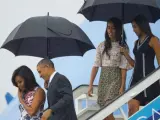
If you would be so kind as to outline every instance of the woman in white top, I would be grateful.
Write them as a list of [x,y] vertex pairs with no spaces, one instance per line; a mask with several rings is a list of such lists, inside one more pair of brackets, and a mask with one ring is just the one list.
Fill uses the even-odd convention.
[[[105,41],[101,43],[100,44],[97,49],[96,57],[94,65],[92,69],[91,75],[89,88],[88,91],[88,95],[91,96],[92,91],[93,87],[93,83],[95,78],[98,71],[98,68],[101,67],[101,73],[98,88],[98,98],[97,103],[102,107],[109,103],[110,102],[116,97],[124,92],[125,88],[126,74],[127,69],[131,68],[130,67],[125,57],[120,52],[120,44],[123,42],[127,49],[128,47],[125,41],[125,34],[123,31],[123,37],[124,39],[122,41],[122,23],[119,19],[115,18],[111,18],[111,19],[107,21],[107,27],[105,35]],[[105,118],[105,120],[114,120],[114,118],[112,114]]]

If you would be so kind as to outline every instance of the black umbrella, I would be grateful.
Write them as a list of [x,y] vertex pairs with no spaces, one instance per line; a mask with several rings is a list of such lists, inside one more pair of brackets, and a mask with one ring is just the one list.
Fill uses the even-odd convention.
[[79,11],[79,13],[83,14],[89,21],[106,21],[112,17],[116,17],[122,20],[124,22],[122,23],[127,23],[131,22],[132,19],[139,14],[143,14],[144,15],[148,18],[149,22],[156,22],[160,17],[160,0],[85,0],[84,4],[83,5]]
[[85,52],[91,49],[94,49],[95,47],[85,33],[76,25],[65,19],[61,17],[52,17],[48,15],[48,16],[33,17],[28,19],[24,22],[17,26],[10,34],[4,43],[1,48],[4,48],[12,52],[17,56],[22,55],[34,56],[38,57],[47,58],[51,59],[52,58],[64,56],[83,56]]

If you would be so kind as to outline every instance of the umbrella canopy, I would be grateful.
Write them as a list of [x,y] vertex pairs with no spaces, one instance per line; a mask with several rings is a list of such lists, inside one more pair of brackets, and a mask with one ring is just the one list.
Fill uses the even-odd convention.
[[64,18],[60,17],[52,17],[48,15],[49,16],[45,16],[33,17],[28,19],[24,22],[17,26],[10,34],[6,40],[3,44],[1,48],[4,48],[12,52],[17,56],[21,55],[25,55],[38,57],[47,58],[51,59],[52,58],[64,56],[83,56],[85,52],[91,49],[92,49],[96,48],[94,46],[88,37],[78,26]]
[[124,22],[122,23],[127,23],[131,22],[133,18],[139,14],[142,14],[146,16],[150,22],[154,23],[155,22],[160,18],[160,0],[85,0],[84,4],[83,5],[79,11],[79,13],[83,14],[89,21],[106,21],[112,17],[116,17],[122,20]]

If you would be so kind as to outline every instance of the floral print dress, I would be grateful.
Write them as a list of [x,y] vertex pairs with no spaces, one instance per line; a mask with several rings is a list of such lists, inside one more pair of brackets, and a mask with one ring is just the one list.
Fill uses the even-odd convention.
[[110,50],[108,52],[109,56],[104,53],[103,55],[103,53],[105,46],[105,42],[101,42],[96,51],[96,56],[94,66],[96,67],[100,67],[102,68],[101,71],[99,83],[98,88],[98,99],[97,101],[100,106],[101,107],[102,107],[107,104],[112,100],[119,95],[119,90],[121,86],[121,69],[130,69],[131,67],[125,57],[125,56],[120,53],[120,46],[118,42],[112,42],[111,45],[112,46]]
[[[40,108],[36,114],[36,115],[31,117],[27,112],[21,103],[20,106],[19,104],[19,108],[21,113],[21,118],[18,120],[40,120],[41,117],[43,113],[44,103],[43,103]],[[34,94],[35,94],[37,89],[39,88],[37,87],[32,91],[30,91],[23,96],[23,99],[26,105],[27,104],[29,107],[32,103],[34,98]]]

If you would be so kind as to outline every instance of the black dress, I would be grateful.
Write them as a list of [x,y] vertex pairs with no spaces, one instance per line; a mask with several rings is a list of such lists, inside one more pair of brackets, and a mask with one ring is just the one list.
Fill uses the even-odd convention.
[[[154,49],[150,47],[149,43],[151,39],[151,37],[147,36],[144,41],[144,42],[140,44],[138,39],[137,42],[136,40],[135,46],[133,50],[133,52],[135,56],[135,65],[132,78],[131,81],[131,86],[134,85],[138,82],[144,77],[150,73],[154,70],[155,70],[154,62],[155,54]],[[157,81],[145,90],[136,96],[134,99],[138,100],[140,103],[140,105],[144,106],[146,104],[151,101],[155,98],[160,94],[160,88],[159,81]]]

